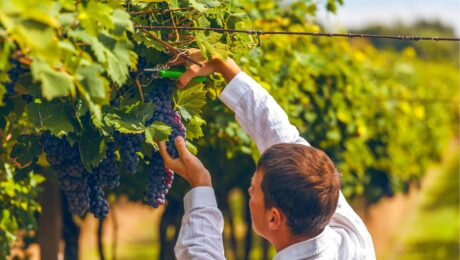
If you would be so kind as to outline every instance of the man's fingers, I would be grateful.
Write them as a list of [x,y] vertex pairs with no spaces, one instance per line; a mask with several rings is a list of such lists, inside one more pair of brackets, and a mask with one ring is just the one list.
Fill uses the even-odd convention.
[[168,169],[173,171],[184,177],[185,176],[181,175],[185,173],[182,162],[180,160],[172,158],[167,151],[166,145],[164,141],[159,143],[158,144],[160,149],[159,152],[162,157],[164,162],[164,166]]
[[195,60],[199,62],[205,61],[205,59],[201,53],[202,52],[198,49],[194,48],[189,48],[191,49],[188,49],[189,56]]
[[178,78],[177,85],[178,88],[184,88],[193,78],[197,76],[200,69],[201,68],[197,65],[195,64],[191,66]]
[[175,140],[175,144],[176,148],[178,151],[180,158],[184,158],[184,157],[188,156],[189,152],[186,146],[185,140],[180,136],[177,136]]
[[[159,148],[159,152],[163,159],[164,163],[164,165],[166,168],[175,172],[186,179],[189,177],[185,174],[187,174],[187,170],[181,159],[173,159],[167,151],[166,143],[164,141],[159,143],[158,142]],[[182,155],[184,152],[185,145],[185,141],[181,142],[184,143],[184,147],[183,148],[180,144],[178,150],[182,159]]]
[[172,160],[173,160],[169,153],[167,151],[166,145],[165,141],[163,141],[158,143],[159,147],[159,152],[164,161],[165,165],[169,165]]

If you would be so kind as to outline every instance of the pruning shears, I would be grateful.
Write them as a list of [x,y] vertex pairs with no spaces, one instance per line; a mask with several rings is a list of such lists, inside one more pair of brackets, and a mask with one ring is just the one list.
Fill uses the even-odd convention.
[[[180,77],[187,69],[179,67],[170,68],[169,66],[160,64],[153,68],[147,68],[140,70],[138,75],[140,83],[144,87],[148,86],[152,81],[159,78],[163,78],[176,79]],[[207,77],[203,76],[199,76],[192,79],[192,83],[200,83],[206,81]]]

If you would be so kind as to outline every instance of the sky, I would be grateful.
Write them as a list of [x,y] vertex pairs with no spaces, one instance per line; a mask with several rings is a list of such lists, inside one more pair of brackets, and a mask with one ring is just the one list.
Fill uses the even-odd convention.
[[[323,7],[318,14],[318,18],[330,29],[338,28],[357,29],[371,23],[379,23],[390,24],[397,21],[401,21],[409,23],[421,18],[429,20],[439,20],[446,24],[455,28],[456,35],[460,37],[460,0],[344,0],[344,5],[338,7],[337,15],[331,14],[327,14]],[[315,2],[324,3],[324,0],[317,0]]]

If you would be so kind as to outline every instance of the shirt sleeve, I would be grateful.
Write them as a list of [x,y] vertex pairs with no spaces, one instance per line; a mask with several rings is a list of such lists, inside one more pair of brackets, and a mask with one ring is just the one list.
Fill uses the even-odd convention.
[[235,113],[236,120],[239,124],[251,137],[255,142],[260,152],[262,153],[271,146],[280,143],[302,143],[309,146],[309,143],[300,136],[298,130],[290,123],[287,115],[284,111],[267,91],[259,84],[244,72],[239,72],[228,84],[219,96],[220,100]]
[[175,249],[176,258],[181,260],[184,259],[225,259],[222,237],[224,222],[221,211],[217,208],[217,204],[213,188],[209,187],[195,187],[186,194],[184,198],[184,209],[185,213],[182,219],[182,223]]
[[332,229],[341,234],[341,237],[347,240],[348,246],[353,245],[354,250],[347,250],[355,254],[355,259],[367,259],[372,260],[376,259],[375,253],[371,237],[363,221],[347,202],[341,191],[339,197],[337,208],[329,224]]

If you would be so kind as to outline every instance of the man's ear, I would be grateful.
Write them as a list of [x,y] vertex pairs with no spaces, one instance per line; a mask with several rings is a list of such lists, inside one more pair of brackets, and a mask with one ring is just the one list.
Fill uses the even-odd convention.
[[269,216],[268,228],[271,230],[277,230],[282,224],[284,220],[284,214],[278,209],[274,207],[270,209]]

